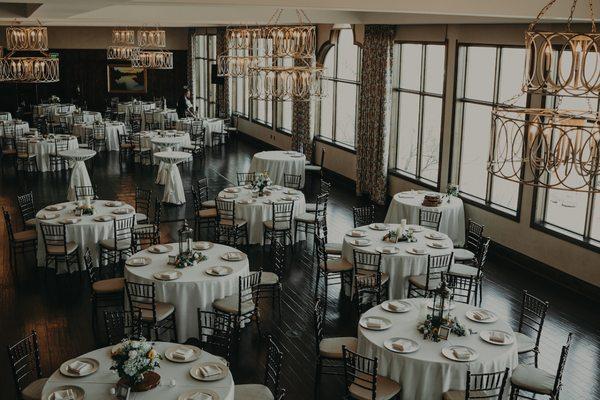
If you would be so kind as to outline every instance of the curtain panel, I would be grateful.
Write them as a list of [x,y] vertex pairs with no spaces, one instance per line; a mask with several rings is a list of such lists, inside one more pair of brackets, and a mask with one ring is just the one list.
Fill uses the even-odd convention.
[[[216,98],[217,116],[226,118],[230,115],[229,92],[229,87],[230,79],[227,77],[223,77],[223,84],[216,84]],[[216,54],[217,58],[223,54],[227,54],[226,31],[226,27],[217,27],[216,42]]]
[[[312,141],[313,139],[311,133],[311,104],[313,100],[307,101],[293,101],[292,110],[292,149],[299,151],[303,151],[308,161],[312,160]],[[296,60],[294,62],[294,66],[303,66],[305,65],[304,61]]]
[[366,25],[364,38],[359,108],[360,112],[356,141],[357,169],[357,176],[356,189],[358,194],[367,194],[374,203],[384,204],[387,192],[388,153],[389,149],[391,101],[392,97],[391,78],[393,51],[393,43],[396,27],[387,25]]

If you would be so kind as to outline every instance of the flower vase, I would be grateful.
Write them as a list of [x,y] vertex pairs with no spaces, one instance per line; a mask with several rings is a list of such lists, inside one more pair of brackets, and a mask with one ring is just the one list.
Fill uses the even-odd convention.
[[124,377],[119,380],[119,384],[123,384],[129,386],[132,392],[141,392],[148,391],[158,386],[160,382],[161,377],[157,372],[149,371],[142,374],[142,379],[136,383],[129,379]]
[[264,195],[264,189],[262,188],[260,188],[258,194],[259,197],[263,197]]

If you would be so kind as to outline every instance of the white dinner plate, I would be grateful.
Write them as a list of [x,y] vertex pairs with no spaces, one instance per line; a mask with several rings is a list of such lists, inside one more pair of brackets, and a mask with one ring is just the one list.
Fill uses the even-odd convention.
[[[508,345],[514,343],[514,335],[511,334],[505,331],[499,330],[484,330],[480,332],[480,338],[488,343],[501,346]],[[492,333],[495,333],[493,332],[498,333],[504,336],[505,340],[506,341],[502,342],[493,341],[491,338]]]
[[447,249],[451,246],[447,243],[441,242],[430,242],[426,243],[427,246],[434,249]]
[[[233,271],[232,267],[226,266],[217,266],[213,267],[209,267],[209,268],[205,270],[205,273],[212,276],[217,276],[217,277],[230,275]],[[215,270],[215,268],[223,268],[222,272],[217,272],[220,270]]]
[[[475,350],[469,347],[465,346],[453,345],[442,348],[442,354],[447,358],[454,361],[461,362],[471,362],[475,360],[479,357],[479,353]],[[454,349],[465,349],[471,353],[470,358],[466,359],[461,359],[457,358],[454,354]]]
[[[148,252],[155,254],[163,254],[169,252],[173,250],[173,247],[170,245],[165,245],[167,244],[163,245],[153,245],[147,248]],[[158,246],[162,246],[163,247],[158,247]]]
[[[379,316],[375,316],[371,317],[365,317],[361,318],[359,322],[360,326],[368,330],[374,330],[378,331],[385,330],[391,327],[392,325],[391,321],[387,318]],[[367,324],[369,319],[372,319],[381,321],[381,326],[379,327],[369,327]]]
[[[182,272],[180,271],[164,270],[166,271],[160,271],[153,274],[153,277],[158,280],[165,281],[170,281],[175,280],[181,278],[182,274]],[[167,272],[175,272],[175,274],[174,276],[170,278],[162,277],[161,274]]]
[[300,198],[297,196],[293,196],[285,195],[287,196],[282,196],[281,199],[285,201],[296,201]]
[[83,400],[85,397],[85,390],[82,388],[78,386],[72,385],[63,385],[54,389],[47,398],[47,400],[54,400],[56,399],[55,394],[62,391],[70,389],[73,393],[75,397],[75,400]]
[[81,218],[64,218],[58,221],[58,222],[65,225],[75,224],[81,221]]
[[[193,366],[190,370],[190,374],[194,379],[202,381],[216,381],[222,379],[226,377],[229,370],[227,366],[219,362],[207,362],[203,363]],[[207,365],[213,366],[219,369],[221,373],[207,377],[204,377],[200,371],[200,367],[205,366],[209,366]]]
[[205,251],[210,249],[214,247],[214,244],[210,242],[204,241],[199,241],[201,242],[196,242],[192,245],[192,249],[194,250],[201,251]]
[[[126,261],[126,265],[132,267],[142,267],[150,264],[152,260],[148,257],[134,257],[132,258],[131,258]],[[141,261],[136,261],[139,260]]]
[[240,189],[236,187],[229,187],[224,189],[224,192],[231,193],[236,193],[240,192]]
[[388,225],[383,223],[373,223],[369,225],[369,228],[375,230],[380,231],[384,231],[389,229]]
[[[447,310],[451,310],[455,308],[455,304],[454,301],[448,300],[444,302],[444,309]],[[428,309],[434,309],[433,303],[433,299],[428,299],[426,303]],[[435,308],[439,310],[439,306]]]
[[381,308],[385,310],[386,311],[394,313],[404,313],[409,311],[412,310],[412,306],[409,302],[401,300],[391,300],[401,304],[399,308],[398,306],[398,309],[392,309],[389,304],[390,300],[387,300],[382,303],[381,304]]
[[352,245],[358,247],[366,247],[371,245],[371,240],[369,239],[352,239],[348,242]]
[[[482,323],[492,323],[497,321],[498,317],[494,312],[487,310],[479,308],[480,309],[474,309],[468,310],[465,314],[468,319],[475,322]],[[489,317],[484,319],[479,319],[475,317],[476,313],[482,313],[484,317],[485,316]]]
[[114,216],[110,215],[100,215],[102,216],[97,216],[92,219],[96,222],[107,222],[112,221],[114,220]]
[[[99,362],[92,358],[75,358],[62,363],[59,369],[62,375],[69,377],[75,377],[75,378],[88,376],[94,373],[98,370],[99,366]],[[77,374],[72,372],[68,370],[68,365],[74,361],[79,361],[84,362],[92,366],[86,373],[81,374]]]
[[354,229],[356,230],[352,230],[346,233],[346,235],[352,237],[361,238],[367,236],[367,234],[365,231],[358,229]]
[[198,394],[205,394],[211,396],[212,400],[220,400],[220,396],[215,392],[213,390],[207,389],[196,389],[194,390],[188,391],[181,394],[178,398],[178,400],[187,400],[191,398],[195,395]]
[[248,198],[250,199],[242,199],[237,202],[240,204],[252,204],[256,202],[256,200],[252,198]]
[[219,196],[219,198],[229,200],[237,198],[237,194],[225,193],[221,193]]
[[107,207],[120,207],[124,204],[120,201],[108,201],[103,204]]
[[[177,363],[183,363],[192,362],[196,360],[200,357],[202,350],[196,346],[188,345],[177,345],[167,348],[164,353],[165,357],[170,361]],[[184,360],[178,359],[173,356],[173,353],[179,349],[190,349],[194,351],[193,356],[188,359]]]
[[[226,252],[228,253],[224,253],[221,257],[223,260],[230,261],[241,261],[245,259],[246,259],[246,254],[245,254],[241,252]],[[239,257],[234,256],[234,254],[239,254]]]
[[427,232],[424,236],[429,239],[436,240],[442,240],[447,239],[447,236],[443,234],[436,232]]
[[[417,342],[411,339],[405,338],[395,337],[384,340],[384,347],[393,352],[402,354],[406,354],[415,352],[419,350],[420,346]],[[399,340],[403,340],[404,344],[404,350],[400,350],[393,347],[393,343]]]
[[49,213],[45,214],[42,214],[39,219],[45,220],[49,220],[58,218],[61,215],[58,213]]
[[415,249],[411,247],[406,249],[406,252],[415,255],[427,255],[428,253],[427,249],[424,249],[423,248],[424,252],[418,252],[414,250]]
[[407,225],[407,229],[411,229],[416,233],[421,232],[423,231],[423,227],[419,225]]
[[134,211],[130,209],[126,209],[124,208],[122,209],[117,209],[113,211],[113,214],[120,215],[127,215],[132,213]]
[[380,253],[386,255],[390,255],[397,254],[399,253],[399,249],[397,247],[393,246],[380,246],[375,248],[375,250]]
[[64,209],[66,207],[63,205],[52,205],[45,207],[45,210],[50,211],[60,211]]

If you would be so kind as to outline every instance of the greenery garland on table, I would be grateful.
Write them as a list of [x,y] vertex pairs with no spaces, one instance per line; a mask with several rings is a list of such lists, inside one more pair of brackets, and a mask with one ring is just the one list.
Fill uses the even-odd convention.
[[444,326],[449,328],[451,333],[455,334],[457,336],[467,336],[467,331],[464,327],[458,320],[456,317],[451,317],[443,319],[440,323],[434,324],[433,318],[431,314],[428,314],[426,320],[419,324],[417,328],[419,332],[423,334],[423,339],[430,339],[435,342],[440,342],[439,331],[440,326]]

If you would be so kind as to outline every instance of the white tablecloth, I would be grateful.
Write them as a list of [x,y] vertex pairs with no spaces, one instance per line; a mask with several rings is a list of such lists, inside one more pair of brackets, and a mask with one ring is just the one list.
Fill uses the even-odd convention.
[[[417,328],[417,323],[426,318],[422,314],[428,312],[421,308],[424,299],[408,299],[413,306],[412,310],[406,313],[390,313],[377,306],[364,313],[362,317],[375,316],[383,316],[392,322],[392,327],[382,331],[368,330],[358,326],[358,352],[363,355],[378,358],[378,373],[402,384],[401,399],[408,400],[424,400],[441,399],[443,392],[451,389],[464,390],[466,382],[466,372],[468,368],[473,373],[485,373],[502,371],[507,367],[513,370],[518,364],[517,347],[515,343],[503,346],[490,344],[484,341],[476,334],[459,337],[451,333],[448,341],[435,342],[423,339]],[[484,330],[501,330],[512,333],[510,326],[502,320],[487,324],[472,322],[465,317],[465,312],[473,307],[458,303],[451,314],[476,332]],[[458,362],[447,359],[441,354],[441,348],[450,345],[464,345],[472,348],[479,353],[479,358],[472,362]],[[405,354],[394,353],[383,346],[384,341],[393,337],[409,338],[420,344],[420,349],[413,353]]]
[[186,132],[190,132],[190,126],[193,124],[199,124],[205,128],[205,144],[208,148],[213,146],[212,137],[212,132],[219,132],[223,130],[224,119],[214,118],[195,120],[192,118],[187,117],[178,120],[176,125],[177,129]]
[[[102,121],[102,116],[100,112],[88,111],[84,111],[80,114],[82,117],[83,123],[87,124],[91,124],[95,122],[99,122]],[[56,113],[53,116],[53,122],[57,123],[60,122],[60,117],[66,117],[67,122],[71,125],[73,124],[74,116],[79,114],[72,112],[62,114]]]
[[[157,301],[175,304],[178,339],[181,343],[191,337],[199,337],[197,315],[196,311],[199,307],[202,311],[212,311],[212,304],[214,300],[236,293],[238,289],[238,278],[249,274],[249,263],[247,257],[240,261],[232,262],[221,259],[221,255],[231,251],[238,251],[232,247],[216,244],[211,249],[200,251],[203,255],[207,256],[207,260],[198,263],[191,267],[180,269],[168,264],[168,255],[178,255],[178,243],[170,243],[173,248],[171,252],[162,254],[155,254],[145,250],[137,253],[132,257],[143,256],[152,259],[151,264],[141,267],[125,266],[125,279],[141,283],[155,283]],[[233,268],[233,273],[227,276],[219,277],[212,276],[205,273],[207,268],[220,265]],[[166,270],[182,271],[182,277],[172,281],[166,281],[155,279],[153,274]]]
[[[116,215],[112,212],[118,208],[122,208],[135,209],[126,203],[119,207],[109,207],[105,206],[106,200],[93,200],[94,211],[94,215],[83,215],[77,224],[66,224],[66,242],[73,241],[79,245],[81,268],[85,268],[83,261],[83,255],[86,248],[90,249],[93,261],[97,266],[100,252],[98,243],[102,240],[113,237],[114,224],[112,220],[104,222],[99,222],[94,220],[95,217],[103,215],[112,215],[119,219],[130,217],[131,214],[123,215]],[[50,211],[43,209],[36,214],[37,222],[38,241],[37,252],[37,261],[39,266],[44,266],[46,257],[45,248],[41,230],[39,223],[59,224],[59,220],[66,218],[75,217],[74,211],[76,206],[75,202],[59,203],[67,207],[60,211]],[[40,219],[43,214],[56,214],[60,215],[56,218],[50,220]],[[59,273],[64,271],[65,265],[61,263]],[[77,266],[71,266],[72,272],[76,270]]]
[[[159,124],[159,129],[165,129],[165,122],[172,122],[178,120],[178,116],[176,110],[170,109],[165,110],[161,109],[154,109],[153,114],[154,122]],[[146,130],[146,120],[145,113],[142,113],[142,130]]]
[[302,187],[304,186],[305,176],[305,156],[297,152],[285,151],[264,151],[254,154],[252,159],[249,171],[259,173],[267,171],[273,183],[279,185],[284,185],[284,174],[302,175]]
[[71,113],[76,110],[76,106],[72,104],[41,104],[37,105],[34,105],[32,109],[34,118],[42,116],[48,116],[52,121],[53,115],[60,110],[67,113]]
[[[40,137],[28,139],[29,154],[37,154],[36,160],[39,172],[46,172],[51,170],[50,161],[50,154],[55,152],[56,146],[54,139],[43,139]],[[79,146],[76,138],[69,135],[64,137],[68,139],[68,149],[78,149]],[[58,164],[58,169],[62,169],[62,164]]]
[[[442,211],[439,231],[448,235],[453,241],[456,246],[463,246],[465,239],[465,219],[463,203],[461,199],[450,195],[450,202],[447,202],[447,198],[443,199],[439,207],[423,207],[422,204],[425,194],[430,194],[433,192],[423,191],[407,191],[398,193],[393,197],[385,219],[385,223],[400,223],[402,219],[406,219],[408,223],[414,224],[418,224],[419,220],[418,213],[421,208],[434,211]],[[443,196],[445,194],[438,193],[434,193]]]
[[14,121],[10,120],[8,121],[0,121],[0,137],[4,137],[4,126],[7,124],[13,124],[14,122],[15,130],[15,134],[17,138],[22,136],[25,134],[29,133],[30,129],[29,127],[29,123],[25,121]]
[[143,114],[143,110],[144,111],[152,110],[156,108],[156,104],[153,102],[128,102],[120,102],[117,106],[117,110],[119,113],[123,112],[128,117],[131,113],[135,112]]
[[[272,204],[267,202],[274,201],[290,201],[281,199],[288,195],[284,193],[285,188],[279,188],[278,190],[270,189],[270,194],[262,197],[257,197],[253,203],[247,204],[243,202],[252,198],[252,190],[242,187],[238,187],[239,193],[232,193],[236,195],[235,214],[235,218],[247,221],[247,225],[249,240],[250,244],[263,244],[263,222],[272,219]],[[306,204],[304,195],[299,191],[295,191],[293,196],[297,198],[294,202],[294,207],[293,211],[294,217],[306,212]],[[297,241],[305,239],[303,234],[293,240]],[[292,219],[292,236],[293,234],[294,222]],[[218,194],[221,196],[227,192],[222,191]]]
[[[406,250],[415,247],[421,247],[426,249],[427,254],[435,255],[448,254],[453,251],[453,245],[449,239],[435,241],[447,244],[449,248],[443,249],[432,248],[426,245],[434,241],[425,237],[426,233],[434,231],[422,227],[423,231],[413,234],[418,241],[413,243],[401,242],[394,244],[400,250],[395,254],[382,254],[381,271],[389,274],[389,299],[401,299],[406,298],[408,286],[408,277],[415,275],[419,275],[426,274],[427,268],[427,255],[416,255],[408,253]],[[358,228],[366,233],[366,237],[359,239],[370,239],[372,243],[368,246],[360,247],[354,247],[349,241],[356,239],[345,234],[343,240],[342,257],[352,263],[353,261],[353,248],[363,251],[370,251],[375,252],[377,247],[389,246],[393,246],[393,244],[383,241],[383,237],[388,231],[380,231],[371,229],[368,225]],[[396,230],[398,226],[397,224],[389,224],[389,230]]]
[[186,203],[183,185],[177,164],[182,162],[192,157],[190,153],[175,151],[166,151],[162,152],[154,153],[154,158],[165,163],[162,171],[158,170],[161,175],[157,175],[157,183],[164,182],[164,193],[162,201],[168,203],[179,205]]
[[60,156],[70,161],[69,164],[72,169],[68,192],[67,195],[67,199],[71,201],[76,201],[76,193],[75,188],[79,186],[91,186],[92,184],[88,172],[86,168],[85,161],[95,156],[97,151],[89,149],[74,149],[59,152]]
[[0,111],[0,120],[3,121],[7,120],[8,121],[12,120],[12,116],[10,112],[8,112]]
[[[171,131],[146,131],[140,133],[141,142],[142,148],[151,148],[153,153],[169,150],[177,151],[181,149],[181,146],[190,144],[191,143],[189,134],[187,132],[170,130]],[[153,159],[155,166],[161,162],[157,159]]]
[[[106,149],[109,151],[119,151],[119,135],[124,135],[126,131],[124,123],[115,121],[105,123],[105,131]],[[87,132],[94,129],[92,124],[73,124],[73,134],[81,138],[82,143],[87,143]]]
[[[217,393],[221,400],[234,400],[234,381],[231,373],[221,380],[210,382],[204,382],[198,381],[191,377],[189,372],[192,367],[201,363],[219,361],[218,358],[205,351],[202,352],[198,360],[187,363],[175,363],[168,360],[163,356],[165,351],[177,344],[165,342],[155,342],[154,347],[164,358],[160,362],[160,367],[154,371],[162,377],[159,386],[147,392],[131,393],[128,399],[135,400],[156,400],[177,399],[181,394],[198,389],[209,389]],[[110,355],[112,347],[110,346],[95,350],[81,356],[87,358],[93,358],[99,362],[98,371],[86,377],[69,378],[61,374],[59,370],[55,371],[44,386],[42,392],[42,399],[46,400],[54,390],[63,385],[75,385],[84,389],[86,399],[95,400],[113,399],[114,397],[110,395],[110,391],[116,384],[119,379],[118,375],[110,369],[112,362]],[[171,380],[175,380],[175,387],[170,386]]]

